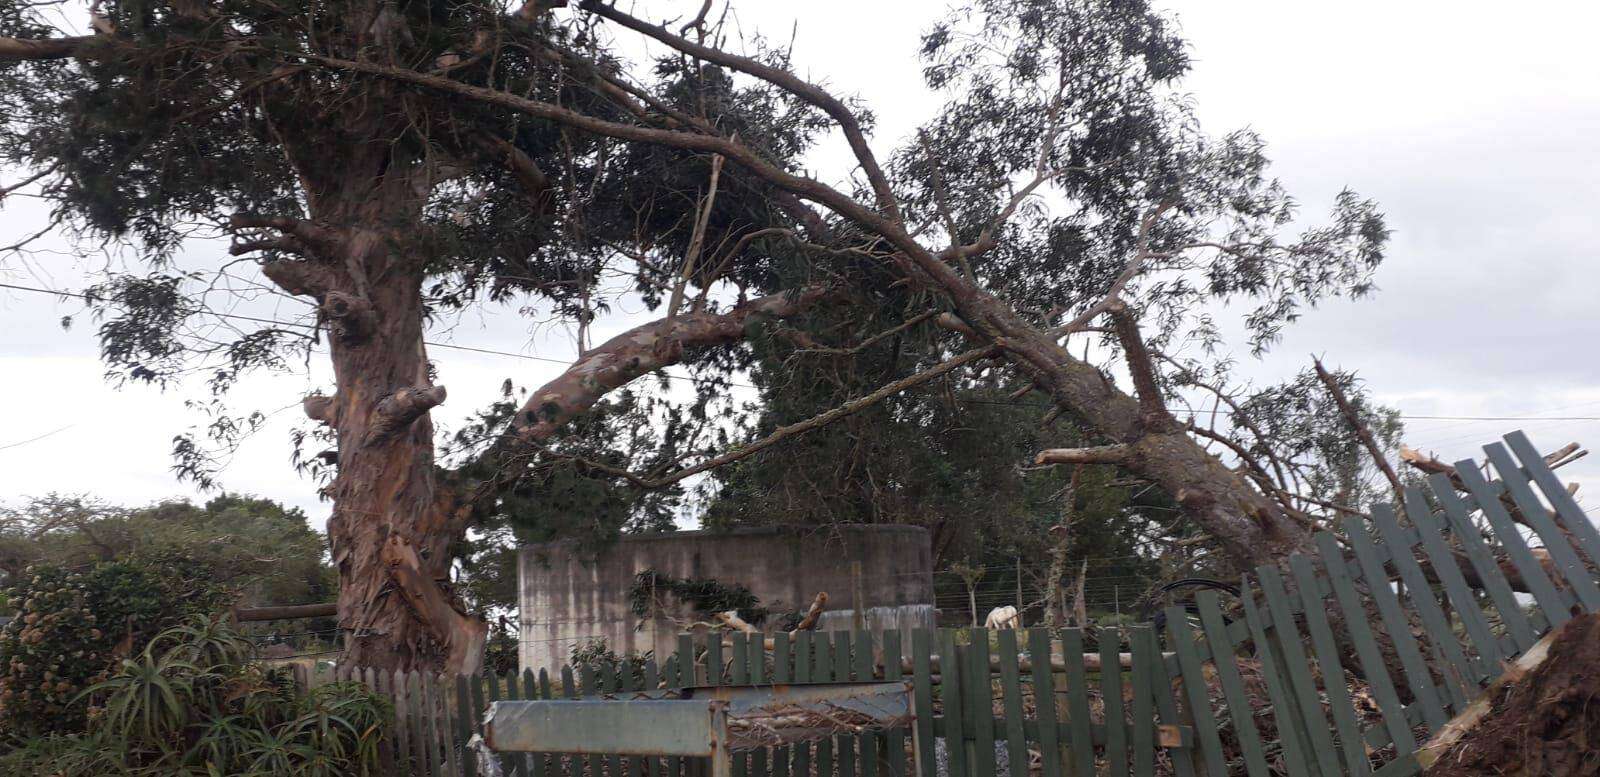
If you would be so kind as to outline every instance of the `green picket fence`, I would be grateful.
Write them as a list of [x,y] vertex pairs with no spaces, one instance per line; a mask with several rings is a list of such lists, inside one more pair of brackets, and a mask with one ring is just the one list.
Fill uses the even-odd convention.
[[[734,764],[738,777],[900,777],[920,761],[925,777],[1089,777],[1211,776],[1382,777],[1416,774],[1419,744],[1472,701],[1513,660],[1578,611],[1600,610],[1600,588],[1591,560],[1600,559],[1600,534],[1524,435],[1515,433],[1485,449],[1499,479],[1491,481],[1470,460],[1406,493],[1402,510],[1382,506],[1314,539],[1319,552],[1244,576],[1238,603],[1201,591],[1192,609],[1170,608],[1164,635],[1145,625],[1118,630],[918,630],[904,646],[900,632],[808,632],[766,639],[751,634],[681,635],[673,655],[636,662],[505,675],[445,678],[339,670],[339,679],[360,679],[396,701],[396,725],[384,757],[394,774],[452,777],[479,774],[477,754],[468,747],[488,703],[501,699],[605,698],[624,703],[642,690],[711,686],[906,681],[914,693],[917,729],[865,732],[737,754]],[[503,773],[523,777],[648,777],[698,774],[705,766],[676,758],[634,758],[604,755],[498,754]],[[1523,607],[1517,592],[1532,596],[1533,607]]]

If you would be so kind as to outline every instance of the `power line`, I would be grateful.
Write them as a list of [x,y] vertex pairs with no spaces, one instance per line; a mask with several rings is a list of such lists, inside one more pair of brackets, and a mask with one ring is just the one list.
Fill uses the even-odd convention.
[[[1411,421],[1462,421],[1466,422],[1545,421],[1585,422],[1600,421],[1600,416],[1457,416],[1422,414],[1418,415],[1402,414],[1400,419]],[[571,366],[571,360],[458,344],[424,340],[424,344],[430,347],[543,362]],[[239,314],[204,311],[219,318],[311,330],[317,329],[316,325]],[[0,288],[68,297],[90,301],[98,299],[88,294],[6,283],[0,283]],[[963,397],[957,400],[977,404],[1045,409],[1052,408],[1051,404]],[[1186,413],[1192,416],[1216,415],[1231,416],[1235,414],[1232,410],[1222,409],[1211,410],[1177,409],[1171,413]],[[667,379],[696,382],[696,378],[661,372]],[[760,390],[755,384],[726,381],[727,386]],[[1283,414],[1283,417],[1312,417],[1312,413]]]

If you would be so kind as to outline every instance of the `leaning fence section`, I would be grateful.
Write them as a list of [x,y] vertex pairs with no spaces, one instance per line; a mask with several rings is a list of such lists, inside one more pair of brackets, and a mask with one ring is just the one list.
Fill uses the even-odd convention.
[[601,753],[493,754],[475,744],[487,705],[501,699],[601,698],[619,701],[717,686],[789,687],[825,683],[906,682],[916,713],[910,725],[873,731],[841,717],[812,741],[758,747],[734,754],[733,773],[741,777],[894,777],[915,773],[957,777],[1150,777],[1157,774],[1268,777],[1393,777],[1418,773],[1425,743],[1515,661],[1578,612],[1600,610],[1595,560],[1600,558],[1600,533],[1526,437],[1517,432],[1485,449],[1493,474],[1469,460],[1404,491],[1398,505],[1347,516],[1338,533],[1320,532],[1306,553],[1244,575],[1237,601],[1203,590],[1190,606],[1167,609],[1163,625],[1111,629],[961,629],[681,635],[673,653],[517,674],[451,677],[301,669],[301,681],[360,680],[394,701],[395,723],[383,757],[392,774],[449,777],[495,773],[521,777],[686,776],[703,773],[705,764],[677,757],[623,757]]
[[1493,472],[1467,460],[1404,491],[1397,505],[1376,505],[1369,514],[1346,516],[1338,533],[1315,534],[1315,552],[1291,557],[1284,567],[1264,566],[1245,576],[1234,617],[1229,617],[1214,591],[1198,594],[1193,608],[1167,611],[1168,640],[1178,665],[1173,675],[1191,703],[1202,768],[1209,774],[1386,777],[1419,773],[1427,740],[1477,698],[1508,666],[1576,613],[1600,610],[1595,560],[1600,558],[1600,533],[1526,437],[1515,433],[1484,449]]

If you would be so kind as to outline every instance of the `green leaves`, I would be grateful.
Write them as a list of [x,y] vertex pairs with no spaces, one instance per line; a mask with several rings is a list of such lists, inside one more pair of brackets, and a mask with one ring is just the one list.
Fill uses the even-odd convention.
[[0,773],[77,775],[124,774],[134,777],[181,774],[309,777],[377,774],[378,747],[393,712],[388,702],[355,681],[326,684],[300,694],[281,670],[265,670],[247,661],[246,642],[221,616],[201,616],[158,634],[136,657],[123,660],[112,675],[80,694],[73,704],[89,706],[94,724],[90,733],[56,739],[41,737],[23,741],[14,752],[0,755]]

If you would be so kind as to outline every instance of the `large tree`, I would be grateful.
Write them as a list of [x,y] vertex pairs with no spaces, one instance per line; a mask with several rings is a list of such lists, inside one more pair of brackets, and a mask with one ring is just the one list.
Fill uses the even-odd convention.
[[[1365,293],[1387,233],[1373,203],[1343,191],[1325,223],[1295,232],[1296,204],[1268,174],[1261,142],[1250,133],[1204,136],[1176,88],[1188,58],[1171,22],[1142,2],[972,0],[924,36],[925,76],[948,101],[901,149],[881,158],[870,137],[870,112],[794,75],[786,51],[755,42],[738,54],[726,48],[710,3],[666,27],[601,1],[528,3],[512,10],[491,2],[122,0],[95,5],[91,35],[67,35],[51,3],[0,0],[0,92],[6,161],[83,236],[124,240],[149,267],[95,287],[105,361],[119,378],[162,381],[203,365],[220,392],[251,367],[274,366],[325,341],[336,385],[303,405],[331,434],[330,537],[350,658],[371,665],[475,667],[486,629],[450,587],[451,565],[471,529],[518,509],[567,497],[572,473],[604,482],[594,503],[616,506],[614,488],[658,494],[694,474],[765,451],[903,391],[944,378],[999,370],[1012,391],[1039,394],[1088,446],[1042,453],[1043,460],[1112,464],[1168,493],[1228,569],[1242,569],[1311,548],[1306,505],[1228,466],[1167,409],[1187,384],[1163,353],[1217,345],[1216,303],[1242,304],[1249,347],[1264,349],[1299,310],[1329,296]],[[472,306],[507,302],[571,324],[583,353],[559,378],[485,411],[441,467],[429,412],[446,398],[423,339],[429,319]],[[714,405],[733,374],[786,379],[754,361],[768,340],[864,354],[890,338],[916,355],[877,363],[879,387],[722,452]],[[208,227],[226,234],[268,291],[311,301],[300,327],[222,317],[233,264],[180,273],[173,259],[188,237]],[[606,395],[677,363],[697,378],[696,397],[644,408]],[[594,346],[586,335],[618,296],[617,278],[662,316]],[[801,172],[799,158],[823,132],[838,132],[854,158],[848,182],[835,186]],[[624,34],[662,51],[646,62],[622,61],[606,46]],[[1119,357],[1113,370],[1067,348],[1088,337]],[[205,478],[204,447],[186,440],[178,448],[186,473]],[[247,426],[220,414],[211,429],[224,441]],[[661,504],[634,496],[622,506],[660,515]],[[786,374],[810,375],[802,357]]]

